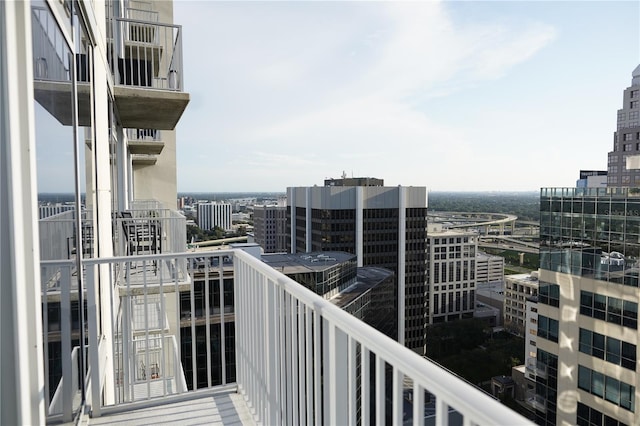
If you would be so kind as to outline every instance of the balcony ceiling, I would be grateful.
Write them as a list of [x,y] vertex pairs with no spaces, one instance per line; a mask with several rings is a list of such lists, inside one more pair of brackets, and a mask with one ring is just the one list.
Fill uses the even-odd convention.
[[130,154],[140,154],[157,155],[161,153],[164,147],[164,142],[160,141],[136,140],[129,140],[128,145]]
[[[34,96],[37,102],[44,108],[63,125],[68,126],[72,126],[72,109],[71,82],[67,81],[58,81],[34,80]],[[91,126],[90,90],[90,84],[78,82],[77,86],[78,98],[78,120],[80,126]]]
[[157,162],[157,156],[155,155],[137,154],[133,154],[132,157],[132,164],[135,165],[155,165]]
[[126,128],[144,128],[164,130],[173,130],[180,119],[190,99],[188,93],[140,87],[124,86],[116,86],[114,89],[115,101],[122,126]]

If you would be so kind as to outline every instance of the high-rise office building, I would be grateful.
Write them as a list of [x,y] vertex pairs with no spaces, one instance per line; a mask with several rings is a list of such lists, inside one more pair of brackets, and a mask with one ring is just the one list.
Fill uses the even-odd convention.
[[638,321],[640,254],[640,175],[637,169],[640,138],[639,116],[640,106],[640,66],[633,71],[632,85],[624,91],[624,106],[618,113],[618,128],[615,134],[614,151],[609,154],[608,188],[542,188],[540,199],[540,264],[538,288],[536,357],[537,365],[535,406],[537,423],[544,425],[566,424],[589,425],[629,425],[638,423],[637,404],[640,375],[638,369],[639,346]]
[[[426,187],[384,187],[381,179],[369,178],[329,180],[329,186],[319,187],[297,187],[287,188],[287,220],[288,250],[293,253],[319,251],[344,251],[357,255],[358,266],[378,266],[394,271],[398,285],[397,294],[398,330],[399,341],[420,353],[424,351],[425,333],[429,309],[429,290],[427,286],[427,252],[426,241],[427,219],[427,206]],[[353,183],[369,186],[349,186]]]
[[198,203],[197,212],[197,219],[199,227],[204,230],[213,230],[216,226],[226,231],[232,230],[232,204],[224,203],[208,202],[210,203]]
[[640,155],[640,65],[633,70],[631,85],[624,90],[622,108],[617,111],[617,127],[613,139],[613,150],[608,153],[607,186],[612,187],[635,187],[640,186],[640,164],[636,161],[628,164],[628,158]]
[[265,253],[272,253],[285,252],[287,247],[287,240],[286,227],[287,219],[285,206],[275,205],[254,205],[253,210],[254,238],[256,243],[262,247]]

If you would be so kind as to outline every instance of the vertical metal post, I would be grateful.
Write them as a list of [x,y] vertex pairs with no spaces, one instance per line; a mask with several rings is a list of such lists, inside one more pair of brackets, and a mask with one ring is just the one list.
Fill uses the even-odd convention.
[[225,321],[224,298],[224,270],[223,261],[224,257],[221,257],[219,263],[219,288],[220,318],[221,359],[222,369],[222,384],[227,384],[226,373],[226,353],[225,330]]
[[385,367],[385,361],[376,353],[375,366],[375,374],[376,396],[376,426],[381,426],[385,424],[385,377],[384,373]]
[[424,389],[414,381],[413,390],[413,396],[412,400],[413,404],[413,426],[422,426],[424,423]]

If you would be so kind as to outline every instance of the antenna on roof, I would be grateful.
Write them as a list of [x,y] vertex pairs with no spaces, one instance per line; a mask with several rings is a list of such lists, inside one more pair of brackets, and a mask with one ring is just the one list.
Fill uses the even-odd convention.
[[341,174],[342,179],[346,179],[347,177],[346,171],[343,170],[342,176]]

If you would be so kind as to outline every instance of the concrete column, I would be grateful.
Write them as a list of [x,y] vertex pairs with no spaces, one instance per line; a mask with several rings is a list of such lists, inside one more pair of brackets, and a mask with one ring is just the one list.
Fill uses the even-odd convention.
[[399,219],[398,228],[398,274],[397,278],[398,286],[398,342],[403,345],[405,344],[405,283],[406,273],[405,269],[406,245],[406,187],[399,186],[398,215]]
[[312,188],[308,187],[306,189],[306,196],[305,204],[306,208],[305,213],[306,217],[305,218],[305,225],[306,229],[305,232],[306,248],[306,252],[312,252],[312,219],[311,215],[312,211],[311,198],[311,192]]
[[296,253],[296,205],[297,207],[296,198],[296,192],[295,188],[288,188],[288,196],[287,204],[290,208],[290,228],[291,232],[290,239],[290,243],[291,247],[290,252],[292,253]]
[[356,210],[355,214],[356,220],[355,240],[356,246],[357,264],[358,268],[363,266],[363,259],[364,255],[363,248],[363,187],[359,186],[356,189],[356,200],[355,204]]
[[2,348],[0,355],[0,424],[45,424],[45,415],[41,296],[40,284],[37,193],[35,149],[33,74],[31,36],[31,19],[30,2],[0,2],[0,102],[0,236],[0,333]]

